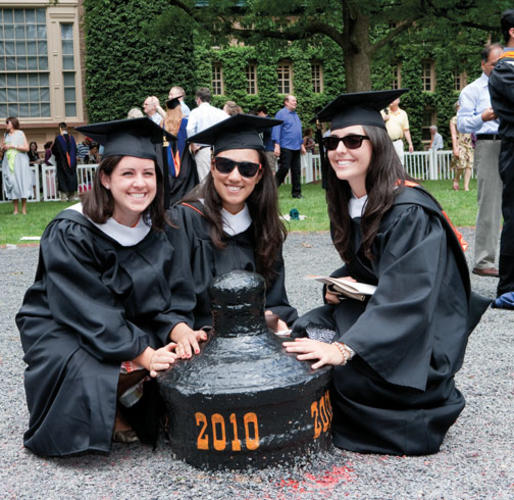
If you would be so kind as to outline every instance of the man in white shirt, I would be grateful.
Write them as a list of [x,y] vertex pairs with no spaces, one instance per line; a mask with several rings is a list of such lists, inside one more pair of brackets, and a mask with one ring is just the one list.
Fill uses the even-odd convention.
[[474,156],[474,163],[477,173],[478,195],[478,210],[476,224],[474,249],[475,253],[473,273],[481,276],[498,277],[498,270],[495,265],[500,230],[501,212],[502,186],[498,165],[501,143],[498,133],[498,120],[491,106],[491,100],[488,86],[489,76],[503,51],[502,46],[497,44],[486,45],[482,51],[481,58],[482,75],[462,90],[459,99],[459,109],[457,115],[457,127],[460,133],[474,133],[477,139]]
[[[210,105],[211,95],[209,89],[204,87],[197,90],[195,96],[195,100],[198,107],[192,110],[189,116],[187,127],[187,134],[188,138],[210,127],[223,120],[229,117],[223,110]],[[195,157],[200,183],[209,172],[211,163],[211,149],[209,145],[205,144],[191,144],[191,150]]]
[[145,100],[143,106],[143,110],[147,117],[151,119],[155,123],[160,126],[162,122],[162,116],[158,113],[157,109],[159,106],[159,99],[155,96],[148,96]]

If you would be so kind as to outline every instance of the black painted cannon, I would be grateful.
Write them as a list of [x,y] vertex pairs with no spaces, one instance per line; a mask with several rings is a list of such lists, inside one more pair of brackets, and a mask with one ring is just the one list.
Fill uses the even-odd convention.
[[213,333],[200,354],[187,361],[179,362],[171,369],[159,376],[158,383],[167,408],[170,444],[176,456],[195,466],[241,468],[248,466],[262,467],[293,456],[323,449],[329,446],[332,412],[328,390],[331,369],[311,370],[309,363],[301,362],[282,348],[280,339],[268,330],[264,317],[265,282],[261,276],[244,271],[233,271],[215,279],[210,290],[212,303]]

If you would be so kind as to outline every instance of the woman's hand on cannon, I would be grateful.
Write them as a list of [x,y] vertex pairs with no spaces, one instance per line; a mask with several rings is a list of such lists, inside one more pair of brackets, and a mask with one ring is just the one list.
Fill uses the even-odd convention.
[[133,360],[137,364],[148,370],[151,377],[156,377],[158,372],[159,371],[168,370],[178,357],[176,353],[172,352],[176,347],[175,343],[171,342],[165,346],[156,350],[150,347],[146,347],[145,351]]
[[199,342],[207,340],[207,333],[202,330],[192,330],[186,323],[178,323],[173,329],[170,334],[170,339],[178,344],[175,351],[179,358],[190,358],[193,353],[197,355],[200,351]]
[[327,365],[340,365],[345,361],[341,352],[336,345],[323,342],[307,338],[298,338],[293,341],[283,342],[283,345],[288,353],[297,353],[297,359],[303,361],[307,361],[318,360],[312,364],[312,369],[317,369]]

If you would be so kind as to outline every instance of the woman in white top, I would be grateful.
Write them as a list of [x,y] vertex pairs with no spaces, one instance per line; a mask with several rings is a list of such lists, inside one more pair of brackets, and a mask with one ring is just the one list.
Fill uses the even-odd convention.
[[19,214],[19,199],[22,199],[22,214],[26,215],[26,200],[33,195],[33,181],[27,153],[29,149],[28,143],[24,133],[21,131],[18,119],[14,117],[8,117],[6,120],[6,131],[2,145],[2,150],[4,153],[2,165],[4,191],[6,198],[13,201],[13,215]]

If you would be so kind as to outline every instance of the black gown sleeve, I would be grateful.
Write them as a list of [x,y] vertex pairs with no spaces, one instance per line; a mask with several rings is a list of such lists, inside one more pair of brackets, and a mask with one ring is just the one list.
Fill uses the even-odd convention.
[[[171,302],[168,308],[155,316],[153,320],[161,325],[161,328],[156,329],[155,333],[164,345],[171,341],[169,336],[174,327],[180,323],[184,323],[193,328],[194,321],[193,314],[196,303],[196,299],[188,254],[184,245],[176,245],[171,248],[173,253],[171,265],[167,275],[167,280],[169,284],[171,293]],[[163,234],[162,238],[167,238]]]
[[[462,283],[442,283],[447,279],[444,275],[451,251],[447,243],[445,231],[438,219],[427,214],[421,207],[412,205],[402,212],[375,240],[376,270],[378,284],[375,294],[371,297],[364,311],[348,330],[342,334],[340,340],[353,349],[374,370],[387,381],[393,384],[425,390],[435,333],[429,326],[438,313],[437,304],[442,287],[454,286],[462,288]],[[452,329],[453,320],[458,327],[460,319],[448,316],[447,327]]]
[[152,343],[148,334],[126,318],[125,310],[121,302],[103,282],[99,264],[99,257],[92,243],[92,239],[88,231],[78,224],[67,221],[57,221],[50,225],[41,241],[41,253],[46,271],[46,290],[50,312],[57,323],[67,326],[76,335],[81,346],[100,361],[117,361],[132,360],[144,351]]

